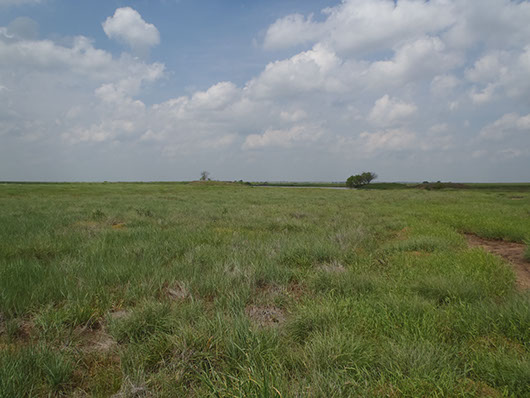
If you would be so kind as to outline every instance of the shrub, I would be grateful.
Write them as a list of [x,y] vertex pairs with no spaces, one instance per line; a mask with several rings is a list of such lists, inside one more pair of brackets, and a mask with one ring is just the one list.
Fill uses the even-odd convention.
[[372,181],[377,178],[376,174],[372,172],[363,172],[363,173],[355,175],[350,176],[346,181],[346,185],[350,188],[358,188],[364,185],[368,184]]

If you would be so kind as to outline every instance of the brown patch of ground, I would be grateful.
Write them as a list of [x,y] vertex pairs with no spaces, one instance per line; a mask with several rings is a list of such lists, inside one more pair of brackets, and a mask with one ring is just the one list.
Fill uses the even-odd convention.
[[85,353],[88,355],[83,355],[74,370],[73,385],[77,386],[76,390],[67,395],[75,398],[99,396],[108,396],[120,390],[123,375],[122,373],[120,356],[114,351],[102,352]]
[[475,381],[466,377],[465,379],[458,381],[464,391],[467,393],[472,393],[477,396],[482,397],[490,397],[492,398],[504,396],[497,390],[490,386],[486,383],[482,381]]
[[284,322],[286,318],[286,316],[283,310],[277,307],[271,305],[265,306],[250,305],[245,308],[246,315],[250,318],[252,322],[262,327],[271,327],[278,326]]
[[[94,233],[103,228],[103,226],[101,223],[94,221],[79,221],[72,224],[72,227],[76,229],[86,231],[90,233]],[[69,233],[68,229],[67,231],[66,229],[65,233]]]
[[317,268],[321,271],[329,273],[342,273],[346,272],[346,268],[341,264],[338,262],[334,262],[323,264],[322,264]]
[[290,282],[287,288],[288,290],[289,295],[295,299],[296,300],[300,300],[307,292],[306,286],[297,282]]
[[81,341],[79,346],[80,350],[84,352],[97,353],[105,353],[111,351],[117,344],[115,340],[108,334],[102,329],[96,330],[89,330],[82,331],[81,337]]
[[273,299],[277,297],[287,293],[287,289],[283,286],[272,284],[263,283],[263,284],[258,281],[257,286],[255,290],[255,296],[256,296],[268,299]]
[[112,229],[117,230],[121,230],[126,228],[126,224],[124,223],[113,223],[111,226]]
[[477,338],[474,342],[474,344],[481,348],[484,348],[497,351],[496,350],[500,347],[508,348],[518,354],[523,355],[525,354],[525,350],[524,346],[520,343],[503,336],[482,336]]
[[189,291],[183,283],[179,282],[176,282],[170,286],[165,286],[164,290],[167,296],[168,297],[173,300],[183,300],[189,297],[190,296],[190,292]]
[[375,395],[373,396],[390,397],[395,397],[399,396],[398,389],[391,384],[390,383],[386,383],[375,387],[371,392]]
[[508,242],[500,240],[494,240],[482,238],[471,234],[466,234],[466,238],[470,247],[480,247],[487,251],[503,258],[509,262],[513,267],[517,277],[517,285],[523,289],[530,289],[530,264],[524,257],[524,253],[526,249],[525,245],[520,243]]
[[410,229],[409,227],[405,227],[403,228],[397,232],[397,236],[395,237],[399,240],[404,240],[408,238],[410,233]]
[[24,319],[19,322],[18,327],[16,334],[16,337],[24,341],[26,341],[30,339],[33,332],[34,326],[33,322],[32,320]]
[[258,282],[252,301],[254,303],[266,303],[273,302],[278,299],[285,298],[290,298],[295,300],[299,300],[306,292],[304,286],[297,282],[290,282],[287,286],[282,285],[263,283]]
[[120,310],[111,311],[109,315],[112,320],[116,320],[125,318],[129,316],[130,315],[130,311],[122,310],[124,309],[118,309]]
[[134,383],[126,378],[122,384],[119,392],[111,396],[111,398],[145,398],[154,396],[148,389],[145,385]]
[[11,320],[9,326],[7,321],[0,312],[0,340],[4,339],[4,334],[7,338],[7,345],[2,341],[0,341],[0,350],[8,347],[14,344],[15,347],[28,344],[31,342],[35,325],[31,319],[25,319]]

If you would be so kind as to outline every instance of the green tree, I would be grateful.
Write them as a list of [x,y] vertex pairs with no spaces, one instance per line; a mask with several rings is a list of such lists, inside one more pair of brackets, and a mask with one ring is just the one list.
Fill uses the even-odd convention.
[[209,175],[211,174],[207,171],[202,171],[201,174],[200,181],[206,181],[210,180]]
[[377,178],[376,174],[372,172],[363,172],[363,173],[355,175],[350,176],[346,181],[346,186],[350,188],[359,188],[370,183],[372,181]]

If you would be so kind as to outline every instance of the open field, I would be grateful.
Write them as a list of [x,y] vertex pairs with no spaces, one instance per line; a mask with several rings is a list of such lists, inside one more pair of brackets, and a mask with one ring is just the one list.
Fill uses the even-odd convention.
[[8,184],[0,185],[0,397],[50,396],[198,396],[238,397],[457,396],[530,396],[530,294],[509,263],[483,249],[484,240],[469,248],[468,239],[497,239],[526,245],[526,260],[530,259],[530,192],[527,188],[451,190],[404,189],[380,190],[264,189],[238,184]]

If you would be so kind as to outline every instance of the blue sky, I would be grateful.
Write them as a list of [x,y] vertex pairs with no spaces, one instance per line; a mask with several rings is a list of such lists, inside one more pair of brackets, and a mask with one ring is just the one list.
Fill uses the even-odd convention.
[[[204,1],[184,0],[95,1],[48,0],[39,4],[28,3],[9,7],[4,6],[0,15],[0,26],[6,26],[19,16],[29,17],[38,23],[41,36],[45,38],[65,37],[79,35],[87,36],[94,40],[96,47],[115,53],[123,52],[123,47],[108,38],[101,27],[101,23],[119,7],[131,7],[138,11],[146,21],[155,21],[161,36],[160,44],[153,49],[150,58],[164,63],[172,77],[166,82],[167,96],[173,96],[177,90],[205,89],[219,81],[230,80],[237,84],[243,84],[261,71],[266,63],[290,53],[285,51],[263,51],[255,42],[262,39],[267,27],[280,17],[297,12],[310,13],[328,6],[334,2],[319,0],[259,0],[255,1],[217,0]],[[154,98],[161,94],[158,90]]]
[[450,180],[455,181],[529,181],[530,171],[530,1],[491,0],[478,1],[466,0],[347,0],[339,1],[305,0],[234,1],[150,0],[126,1],[0,0],[0,180],[94,181],[101,180],[178,180],[198,178],[202,170],[209,170],[213,178],[256,180],[342,180],[357,172],[372,170],[384,181]]

